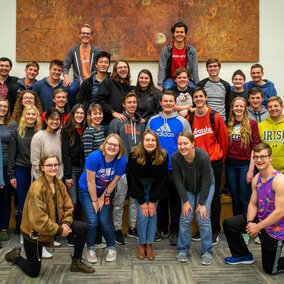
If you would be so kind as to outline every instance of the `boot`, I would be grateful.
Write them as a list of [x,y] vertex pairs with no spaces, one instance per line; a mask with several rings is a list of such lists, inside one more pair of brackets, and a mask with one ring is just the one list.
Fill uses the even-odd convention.
[[137,252],[137,258],[143,260],[145,257],[145,244],[140,244],[139,242]]
[[83,263],[80,258],[76,258],[74,257],[72,258],[71,269],[70,267],[71,272],[80,272],[89,273],[93,273],[95,272],[95,268],[91,267],[88,266]]
[[17,247],[15,248],[14,248],[9,252],[5,255],[5,260],[12,263],[12,264],[16,264],[15,263],[16,258],[20,256],[21,251],[21,247]]
[[152,244],[147,243],[146,246],[146,253],[148,260],[154,260],[155,258],[155,256],[152,248]]

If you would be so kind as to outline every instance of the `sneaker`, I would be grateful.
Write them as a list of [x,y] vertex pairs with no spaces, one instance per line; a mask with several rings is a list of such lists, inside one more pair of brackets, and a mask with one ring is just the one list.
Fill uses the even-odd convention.
[[74,240],[70,240],[66,239],[67,245],[70,247],[74,247]]
[[22,244],[24,244],[24,240],[22,234],[20,234],[20,244],[24,245]]
[[131,231],[130,227],[127,234],[128,237],[138,239],[138,235],[137,230],[136,228],[132,229]]
[[53,255],[47,251],[47,250],[44,246],[42,249],[42,259],[49,259],[53,258]]
[[95,251],[90,249],[87,249],[86,257],[85,258],[88,262],[93,264],[96,263],[97,263],[97,259]]
[[192,241],[196,241],[197,243],[197,241],[201,241],[201,237],[199,231],[192,236]]
[[232,265],[239,264],[250,264],[254,263],[253,255],[251,253],[247,256],[237,257],[226,257],[225,259],[225,263]]
[[124,238],[122,232],[122,230],[119,230],[115,231],[116,236],[115,243],[120,245],[124,245],[125,243]]
[[108,252],[106,258],[106,262],[112,262],[116,260],[117,255],[117,251],[114,249],[108,249]]
[[182,252],[180,252],[177,254],[177,258],[178,262],[184,263],[188,262],[187,254]]
[[106,243],[106,241],[103,235],[102,237],[102,243]]
[[220,238],[219,234],[213,233],[212,236],[212,245],[215,245],[219,242]]
[[61,243],[56,241],[54,241],[54,247],[61,247]]
[[244,240],[247,246],[249,243],[250,238],[248,234],[242,234]]
[[204,265],[210,265],[212,261],[212,254],[208,252],[206,252],[202,255],[201,264]]
[[95,244],[95,248],[98,249],[103,249],[107,247],[107,244],[102,242],[103,243],[97,244]]
[[260,238],[257,236],[254,241],[255,244],[261,244]]
[[161,241],[162,237],[161,236],[161,231],[158,230],[155,235],[154,240],[156,242],[157,242]]
[[178,234],[175,232],[170,236],[169,241],[171,246],[176,246],[177,244],[178,238]]

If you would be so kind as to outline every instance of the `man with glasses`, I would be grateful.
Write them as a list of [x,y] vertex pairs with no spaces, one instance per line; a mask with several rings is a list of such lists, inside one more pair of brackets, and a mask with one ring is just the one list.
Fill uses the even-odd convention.
[[246,233],[251,237],[259,236],[261,242],[262,254],[262,266],[266,273],[271,274],[275,274],[284,271],[284,257],[280,257],[284,238],[284,175],[278,171],[275,170],[272,164],[274,158],[272,154],[272,149],[267,143],[261,143],[254,147],[254,153],[253,158],[256,166],[259,172],[254,178],[252,182],[252,193],[246,216],[242,215],[235,216],[224,220],[223,225],[224,231],[232,256],[225,258],[225,262],[232,265],[237,264],[252,264],[254,261],[253,255],[249,251],[241,233]]
[[207,94],[207,106],[220,114],[224,121],[228,118],[230,106],[229,104],[230,102],[231,91],[229,83],[221,79],[219,76],[221,65],[220,61],[216,58],[210,58],[206,63],[207,73],[208,71],[209,76],[198,83],[198,86],[204,88]]
[[[69,102],[71,109],[76,103],[76,96],[82,82],[92,74],[96,69],[96,64],[95,66],[97,56],[100,52],[100,48],[92,44],[91,43],[92,35],[92,31],[89,24],[84,24],[81,28],[79,34],[80,43],[70,48],[64,60],[64,64],[63,73],[64,79],[63,83],[64,87],[70,86],[68,91],[69,97]],[[73,80],[72,85],[69,78],[69,70],[71,67],[73,64]]]

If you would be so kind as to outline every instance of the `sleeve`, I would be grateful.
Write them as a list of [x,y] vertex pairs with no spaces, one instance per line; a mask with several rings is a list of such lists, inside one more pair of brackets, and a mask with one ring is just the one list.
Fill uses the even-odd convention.
[[150,124],[152,120],[152,119],[151,117],[147,124],[145,130],[146,131],[150,129],[151,129],[151,125]]
[[116,119],[114,119],[110,122],[109,127],[108,135],[113,133],[118,134],[119,134],[118,125],[118,124],[120,120],[115,118]]
[[215,129],[217,137],[217,139],[223,151],[223,158],[222,160],[224,164],[226,159],[228,148],[229,143],[228,138],[228,133],[227,128],[223,119],[218,113],[215,113],[215,118],[214,116],[215,122]]
[[201,164],[201,173],[200,178],[201,176],[200,195],[199,205],[204,205],[209,193],[210,188],[211,184],[211,175],[210,177],[211,171],[211,164],[210,159],[208,154],[204,152],[204,157],[202,157]]
[[175,184],[180,197],[184,203],[188,201],[187,191],[182,181],[183,181],[182,170],[182,165],[178,158],[176,154],[175,153],[171,156],[172,170],[174,182]]
[[8,162],[7,173],[9,177],[10,180],[15,178],[15,174],[14,176],[15,170],[15,165],[17,150],[17,128],[16,128],[12,131],[11,136],[9,141],[9,145]]
[[35,83],[33,87],[33,91],[38,95],[40,94],[40,85],[39,87],[40,82],[39,81]]
[[258,144],[260,143],[260,138],[258,126],[256,121],[252,120],[250,120],[251,126],[252,137],[252,141],[251,146],[252,144],[252,149]]
[[83,135],[82,140],[84,150],[85,160],[92,152],[92,148],[94,136],[93,136],[91,131],[89,127],[84,131]]
[[115,176],[121,176],[125,174],[126,172],[127,159],[126,156],[123,155],[120,160],[117,160],[118,163],[116,173],[115,171]]
[[5,185],[3,171],[3,160],[2,147],[2,143],[0,138],[0,185],[3,186]]
[[100,166],[101,158],[102,160],[102,155],[100,151],[101,150],[96,150],[90,154],[86,160],[85,167],[88,170],[93,172],[97,172]]
[[39,162],[41,157],[42,151],[42,143],[41,139],[40,132],[37,132],[33,137],[31,141],[31,152],[30,161],[32,165],[33,171],[32,169],[32,174],[35,179],[39,177],[40,175]]
[[110,94],[109,85],[109,81],[112,79],[106,78],[99,86],[95,102],[96,103],[100,104],[103,108],[104,113],[111,114],[114,112],[114,111],[110,104],[109,103]]
[[192,65],[191,72],[193,81],[196,85],[199,81],[198,66],[198,58],[196,49],[193,46],[192,48]]
[[67,129],[64,129],[62,133],[62,141],[61,145],[63,166],[64,168],[64,175],[65,179],[71,179],[72,177],[72,165],[71,152],[70,141],[70,137]]
[[230,109],[230,105],[231,91],[230,85],[226,82],[222,84],[226,85],[225,86],[226,91],[225,100],[225,106],[226,116],[226,120],[228,120],[229,116]]
[[68,51],[64,60],[63,67],[63,74],[67,74],[69,73],[69,69],[70,69],[73,62],[72,59],[73,47],[71,47]]
[[80,87],[77,97],[77,99],[78,103],[83,104],[86,111],[87,111],[88,106],[90,102],[90,97],[88,83],[89,78],[85,79],[87,80],[84,80]]
[[162,85],[165,79],[166,75],[167,59],[168,61],[167,54],[167,47],[166,47],[162,49],[160,56],[158,71],[158,78],[157,85],[160,87],[162,87]]
[[204,79],[198,82],[197,85],[198,86],[204,88],[205,85],[208,79],[206,79],[208,78]]
[[183,125],[183,131],[186,131],[192,133],[192,131],[191,127],[189,123],[186,119],[183,119],[183,123],[182,121]]

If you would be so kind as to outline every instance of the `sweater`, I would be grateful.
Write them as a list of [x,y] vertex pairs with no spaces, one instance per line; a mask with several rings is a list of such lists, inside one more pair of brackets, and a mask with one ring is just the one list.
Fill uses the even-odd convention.
[[14,129],[11,136],[9,143],[9,154],[8,167],[7,172],[10,179],[10,180],[14,178],[15,178],[15,168],[16,166],[27,167],[31,167],[30,158],[30,148],[31,140],[34,134],[34,127],[26,127],[26,132],[24,137],[21,137],[17,128]]
[[178,192],[183,203],[188,202],[187,191],[196,194],[200,193],[200,197],[199,204],[204,205],[209,193],[210,188],[214,182],[214,174],[212,169],[210,160],[208,154],[202,149],[195,147],[195,155],[193,161],[190,163],[188,163],[178,150],[172,156],[173,178]]
[[41,173],[40,174],[39,162],[41,157],[48,154],[53,154],[57,156],[59,160],[59,165],[60,163],[59,170],[57,176],[61,180],[63,176],[63,168],[61,150],[61,142],[60,135],[56,133],[48,133],[43,130],[38,131],[33,137],[31,141],[31,154],[30,159],[32,166],[31,173],[32,177],[37,178],[39,177]]
[[3,171],[3,164],[2,151],[2,147],[1,138],[0,141],[0,186],[4,186],[5,185]]
[[126,171],[127,182],[131,197],[137,199],[140,205],[146,203],[145,193],[143,184],[141,183],[141,179],[147,178],[151,178],[153,181],[150,187],[149,196],[149,201],[155,203],[159,200],[167,197],[168,179],[167,169],[168,167],[168,154],[164,161],[161,165],[153,165],[151,160],[152,155],[146,154],[146,164],[144,165],[139,164],[132,154],[130,154],[128,160]]
[[248,116],[249,118],[254,120],[258,123],[262,122],[262,121],[266,120],[269,115],[269,114],[265,107],[262,104],[260,111],[256,111],[251,108],[251,106],[248,107]]

